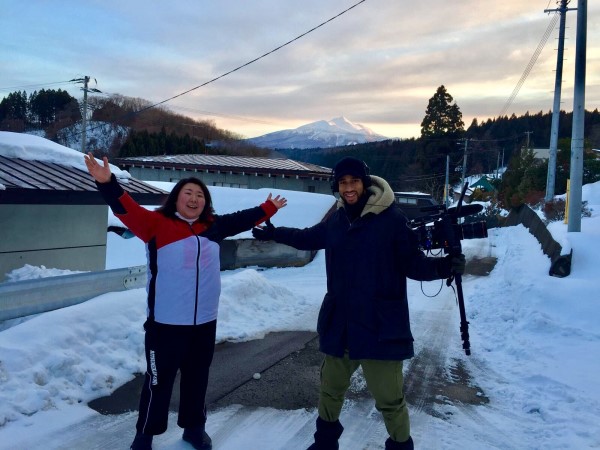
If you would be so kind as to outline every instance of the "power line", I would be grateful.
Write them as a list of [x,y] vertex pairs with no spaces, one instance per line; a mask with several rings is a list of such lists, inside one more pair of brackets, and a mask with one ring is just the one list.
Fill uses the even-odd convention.
[[0,87],[0,92],[5,91],[10,91],[15,89],[30,88],[44,87],[47,86],[63,84],[71,84],[71,81],[66,80],[64,81],[52,82],[48,83],[38,84],[23,85],[7,87]]
[[[361,0],[346,9],[305,32],[269,51],[241,65],[218,76],[201,84],[176,95],[159,102],[150,105],[132,113],[127,114],[122,117],[126,117],[139,114],[150,109],[166,103],[176,98],[180,97],[200,88],[212,83],[256,62],[270,55],[287,46],[313,32],[329,23],[368,0]],[[63,82],[49,83],[45,85],[63,83],[69,83],[69,81],[65,81]],[[0,90],[7,89],[7,90],[16,88],[18,87],[11,87],[9,88],[0,88]],[[100,126],[89,128],[92,130]],[[29,85],[33,87],[37,85]],[[214,115],[219,115],[215,113]]]
[[521,88],[537,60],[556,24],[560,16],[561,15],[555,13],[542,38],[539,43],[523,73],[519,81],[513,90],[509,98],[502,109],[498,117],[503,117],[518,94]]
[[443,173],[438,173],[436,174],[428,174],[413,176],[402,176],[397,178],[396,181],[414,182],[431,180],[444,177],[446,175]]
[[[334,16],[303,33],[271,50],[241,65],[218,76],[201,84],[176,95],[159,102],[152,104],[134,112],[126,114],[122,117],[128,117],[139,114],[152,108],[159,106],[168,102],[214,82],[256,62],[268,56],[298,40],[307,35],[329,23],[368,0],[361,0]],[[90,129],[93,130],[100,126],[97,126]]]
[[520,139],[520,136],[516,135],[513,136],[504,138],[486,139],[468,138],[472,142],[487,143],[502,142],[511,141]]
[[[179,110],[197,113],[204,115],[227,118],[242,121],[264,124],[271,125],[275,124],[272,122],[266,121],[254,118],[222,113],[220,113],[203,110],[187,107],[176,105],[169,105],[169,109],[177,111]],[[103,91],[96,93],[102,96],[109,98],[112,96],[117,96],[122,94],[111,93]]]
[[235,115],[206,111],[187,107],[179,106],[174,106],[172,105],[169,107],[175,110],[180,110],[199,113],[205,115],[235,119],[235,120],[251,122],[265,124],[269,125],[273,125],[273,123],[267,121]]
[[356,3],[345,10],[305,32],[277,47],[237,67],[201,84],[169,98],[157,103],[144,108],[136,112],[136,114],[160,105],[198,89],[212,83],[256,62],[270,55],[309,34],[341,16],[360,5],[368,0],[361,0]]

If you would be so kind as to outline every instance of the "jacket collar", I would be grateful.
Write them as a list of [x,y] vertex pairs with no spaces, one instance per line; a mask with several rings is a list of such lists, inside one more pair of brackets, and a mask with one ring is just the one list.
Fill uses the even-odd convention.
[[[361,214],[361,217],[369,213],[378,214],[382,212],[394,203],[395,199],[393,191],[389,184],[384,179],[370,174],[372,184],[367,190],[371,195]],[[337,202],[337,208],[341,208],[344,204],[342,199],[340,197]]]

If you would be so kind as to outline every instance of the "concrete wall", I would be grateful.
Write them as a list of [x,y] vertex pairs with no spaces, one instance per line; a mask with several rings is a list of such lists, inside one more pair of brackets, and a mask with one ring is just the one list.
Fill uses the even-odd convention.
[[39,266],[43,265],[47,268],[87,271],[99,271],[105,269],[106,247],[107,206],[103,205],[0,205],[0,282],[6,281],[6,273],[26,265]]
[[313,259],[315,252],[299,250],[289,246],[269,241],[259,241],[252,239],[242,239],[238,240],[225,240],[220,243],[220,248],[221,270],[227,270],[251,266],[273,267],[304,266]]
[[182,178],[193,177],[199,178],[209,186],[216,185],[230,187],[238,187],[251,189],[266,188],[280,189],[307,192],[312,192],[330,194],[331,190],[330,185],[328,180],[309,179],[292,177],[271,177],[253,173],[243,174],[232,174],[228,172],[212,173],[205,171],[164,170],[149,168],[130,167],[128,170],[132,177],[140,180],[170,182],[175,182]]
[[571,270],[572,255],[572,251],[568,254],[563,255],[561,245],[555,241],[546,226],[535,212],[528,205],[523,205],[519,207],[511,209],[505,223],[505,226],[511,226],[521,224],[525,226],[533,236],[535,236],[541,246],[543,251],[551,259],[551,265],[549,271],[549,275],[559,277],[565,277],[569,275]]
[[562,248],[553,238],[551,234],[547,229],[545,225],[536,213],[531,208],[526,205],[523,205],[518,208],[512,208],[506,220],[506,226],[521,224],[528,228],[529,232],[535,236],[541,245],[543,252],[552,260],[560,256]]

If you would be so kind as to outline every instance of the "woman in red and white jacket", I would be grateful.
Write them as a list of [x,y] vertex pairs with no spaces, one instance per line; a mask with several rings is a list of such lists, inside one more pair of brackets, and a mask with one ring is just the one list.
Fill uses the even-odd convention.
[[152,212],[138,205],[122,188],[111,171],[106,156],[101,166],[90,152],[84,159],[88,170],[95,180],[99,191],[116,216],[138,237],[146,243],[148,264],[147,301],[147,314],[145,342],[147,369],[141,397],[135,438],[131,446],[133,450],[151,449],[152,436],[166,432],[170,398],[177,370],[181,371],[178,425],[184,429],[183,438],[197,449],[208,450],[212,448],[210,437],[205,432],[206,413],[205,400],[209,369],[213,358],[219,298],[221,286],[220,275],[219,241],[247,230],[267,220],[288,203],[286,198],[269,196],[260,206],[225,215],[215,215],[209,190],[201,180],[194,178],[181,179],[172,190],[163,206]]

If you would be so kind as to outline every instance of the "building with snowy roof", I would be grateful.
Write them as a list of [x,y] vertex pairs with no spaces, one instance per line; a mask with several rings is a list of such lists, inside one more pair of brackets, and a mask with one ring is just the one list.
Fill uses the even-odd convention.
[[[41,137],[0,131],[0,282],[5,281],[7,273],[27,265],[66,269],[76,271],[99,271],[105,268],[107,236],[107,207],[85,167],[82,154]],[[160,205],[169,193],[131,177],[115,167],[114,171],[124,189],[140,204]]]
[[183,178],[194,176],[200,178],[209,186],[216,186],[255,189],[264,188],[331,194],[330,180],[331,168],[284,158],[250,157],[190,154],[182,155],[146,156],[122,158],[117,158],[111,161],[136,178],[151,181],[175,182]]

